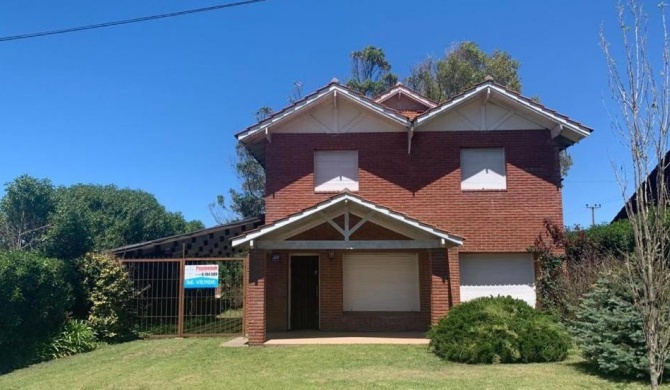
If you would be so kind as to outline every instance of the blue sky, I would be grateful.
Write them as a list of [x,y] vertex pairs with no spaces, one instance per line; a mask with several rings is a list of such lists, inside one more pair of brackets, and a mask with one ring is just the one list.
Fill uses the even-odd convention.
[[[300,79],[307,94],[335,77],[345,81],[350,70],[349,53],[370,44],[383,48],[395,72],[404,78],[414,64],[430,54],[439,56],[457,41],[475,40],[484,50],[505,49],[520,61],[524,95],[541,97],[543,103],[595,129],[592,136],[569,150],[575,161],[563,188],[565,224],[590,224],[590,213],[585,204],[602,203],[596,219],[600,222],[609,221],[621,207],[623,201],[613,175],[612,161],[625,161],[626,155],[610,127],[606,107],[609,102],[605,63],[598,37],[602,23],[608,36],[617,39],[615,1],[602,0],[562,1],[440,1],[269,0],[263,3],[206,13],[70,34],[0,43],[0,183],[6,183],[23,173],[51,179],[55,184],[96,183],[143,189],[152,193],[171,211],[180,211],[189,219],[200,219],[208,226],[215,224],[206,206],[238,182],[231,167],[234,156],[234,133],[254,123],[253,113],[264,104],[277,109],[285,105],[293,82]],[[9,0],[0,2],[0,36],[69,27],[220,4],[226,0],[58,0]],[[647,11],[655,14],[655,2],[648,2]]]

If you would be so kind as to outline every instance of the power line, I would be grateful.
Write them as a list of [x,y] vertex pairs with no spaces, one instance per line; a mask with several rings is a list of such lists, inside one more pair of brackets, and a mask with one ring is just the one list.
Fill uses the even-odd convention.
[[149,16],[102,23],[55,30],[39,32],[10,36],[0,37],[0,42],[33,38],[51,35],[62,34],[86,30],[89,30],[121,25],[149,21],[159,19],[175,17],[190,14],[206,12],[256,3],[265,1],[267,0],[247,0],[237,2],[224,4],[213,6],[168,13]]

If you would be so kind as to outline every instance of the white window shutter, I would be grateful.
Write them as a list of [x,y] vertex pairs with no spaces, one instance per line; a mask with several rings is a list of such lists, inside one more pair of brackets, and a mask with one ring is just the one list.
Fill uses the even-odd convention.
[[358,176],[358,152],[354,150],[338,150],[336,151],[316,151],[314,155],[314,179],[315,191],[320,192],[335,192],[342,191],[346,189],[350,191],[358,191],[359,187]]
[[505,156],[503,148],[484,148],[480,149],[461,149],[461,189],[466,190],[506,189],[506,177]]
[[418,255],[414,253],[385,253],[369,254],[353,253],[344,255],[343,264],[343,311],[420,311]]

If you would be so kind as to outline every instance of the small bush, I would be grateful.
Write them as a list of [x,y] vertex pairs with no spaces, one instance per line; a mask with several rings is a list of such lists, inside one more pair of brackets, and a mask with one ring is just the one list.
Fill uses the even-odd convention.
[[437,355],[447,360],[466,363],[521,363],[561,361],[565,358],[571,345],[569,335],[554,318],[530,307],[524,301],[508,297],[487,297],[473,300],[456,306],[429,332],[430,348]]
[[615,273],[611,273],[597,281],[592,290],[584,296],[576,312],[576,319],[571,326],[571,330],[580,348],[585,359],[600,371],[606,374],[614,374],[622,376],[633,376],[640,377],[648,375],[648,361],[646,355],[646,343],[642,327],[642,321],[640,316],[633,306],[632,296],[623,283],[619,280],[620,276]]
[[71,289],[67,282],[67,277],[64,264],[59,260],[43,258],[29,252],[0,252],[0,352],[0,372],[33,362],[37,357],[37,350],[64,322],[71,300]]
[[49,343],[45,344],[41,349],[39,355],[42,360],[47,360],[54,359],[94,350],[97,346],[95,333],[91,327],[84,321],[75,319],[66,321],[61,328],[52,338]]
[[133,301],[136,295],[133,284],[124,268],[115,257],[105,254],[89,253],[80,261],[79,268],[84,280],[84,287],[87,291],[88,299],[91,305],[89,313],[88,321],[100,340],[108,342],[120,342],[138,337],[137,321],[137,315]]

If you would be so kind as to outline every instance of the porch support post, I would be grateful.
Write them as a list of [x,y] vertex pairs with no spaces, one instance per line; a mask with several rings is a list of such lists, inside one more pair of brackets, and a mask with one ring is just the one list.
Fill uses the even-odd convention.
[[456,305],[460,303],[460,264],[459,253],[458,248],[453,247],[448,250],[448,265],[449,269],[448,271],[450,283],[450,306]]
[[266,307],[265,296],[266,290],[265,286],[266,278],[266,251],[257,249],[249,251],[249,256],[246,303],[247,304],[245,321],[248,340],[248,345],[262,345],[266,340]]
[[437,324],[440,319],[444,317],[449,309],[450,299],[450,290],[449,269],[447,253],[447,249],[429,249],[429,255],[431,274],[431,324]]

